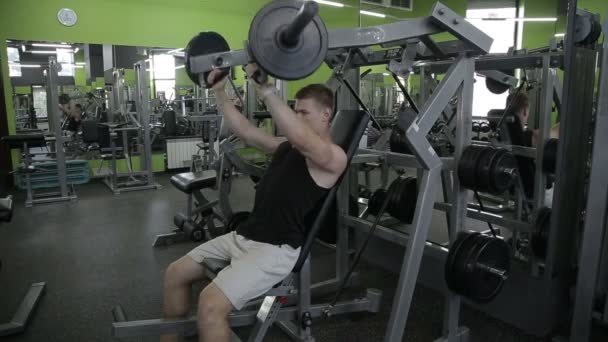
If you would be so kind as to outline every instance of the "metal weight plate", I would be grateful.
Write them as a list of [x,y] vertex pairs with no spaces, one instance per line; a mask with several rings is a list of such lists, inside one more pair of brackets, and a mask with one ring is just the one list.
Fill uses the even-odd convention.
[[485,147],[480,153],[477,159],[475,170],[476,178],[477,190],[481,191],[486,192],[490,189],[491,179],[491,167],[493,159],[495,155],[496,149],[489,147]]
[[516,160],[512,154],[506,150],[502,149],[498,149],[497,155],[492,163],[492,167],[493,177],[491,178],[492,182],[492,189],[494,194],[499,194],[503,193],[511,187],[514,183],[514,179],[513,175],[503,171],[511,169],[516,170],[517,168],[517,164]]
[[[485,80],[486,86],[489,91],[495,94],[502,94],[509,90],[510,89],[510,85],[488,77],[486,77]],[[504,73],[513,76],[515,75],[515,70],[502,70],[500,71]]]
[[592,32],[593,28],[593,20],[592,16],[586,13],[577,13],[575,17],[574,42],[579,43],[583,43]]
[[476,232],[459,232],[456,239],[452,245],[450,246],[444,270],[446,283],[449,289],[455,293],[463,295],[466,291],[466,284],[464,280],[464,276],[466,268],[466,258],[468,253],[475,242],[476,236],[480,234]]
[[270,75],[283,80],[296,80],[304,78],[315,72],[324,61],[327,53],[328,43],[328,36],[326,26],[317,14],[304,29],[295,47],[289,48],[280,43],[280,32],[291,23],[302,5],[304,1],[286,0],[277,0],[269,3],[258,12],[250,25],[248,46],[249,52],[260,68]]
[[396,201],[391,203],[390,210],[390,215],[405,223],[411,224],[415,211],[417,199],[417,183],[415,178],[408,177],[406,178],[402,178],[399,183],[397,195],[395,199]]
[[398,126],[394,126],[392,129],[391,135],[389,140],[389,144],[391,152],[405,154],[411,154],[411,151],[409,147],[406,142],[405,134]]
[[464,150],[458,165],[458,175],[461,185],[468,189],[477,190],[476,169],[477,159],[482,150],[486,148],[482,146],[470,145]]
[[[510,270],[510,256],[509,245],[502,239],[481,235],[477,237],[477,245],[468,262],[468,267],[469,272],[467,276],[469,280],[469,298],[480,303],[487,303],[496,297],[501,291]],[[480,267],[479,264],[488,266],[498,271],[504,271],[504,277]]]
[[533,252],[536,257],[543,260],[546,256],[548,245],[550,226],[551,209],[546,207],[542,207],[537,213],[535,222],[536,230],[532,235],[531,240],[531,247]]
[[379,189],[374,192],[370,198],[368,206],[368,210],[372,215],[377,216],[385,199],[387,195],[387,190],[383,189]]
[[[199,85],[199,78],[198,74],[192,73],[190,69],[190,58],[195,56],[211,54],[231,50],[226,40],[218,33],[209,31],[207,32],[200,32],[190,40],[185,49],[185,66],[186,72],[193,83]],[[209,72],[204,72],[205,85],[208,89],[210,86],[207,82],[207,76]],[[222,69],[226,74],[229,72],[229,68]]]

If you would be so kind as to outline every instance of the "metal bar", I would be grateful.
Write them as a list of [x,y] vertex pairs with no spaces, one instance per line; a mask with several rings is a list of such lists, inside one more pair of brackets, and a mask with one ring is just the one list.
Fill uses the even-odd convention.
[[536,156],[536,163],[534,183],[534,208],[537,210],[544,206],[544,200],[546,189],[546,178],[541,167],[544,155],[544,147],[546,142],[550,136],[550,131],[553,102],[554,77],[555,71],[550,68],[550,63],[549,59],[546,55],[543,59],[542,80],[540,113],[539,124],[539,138],[537,143]]
[[[547,52],[547,53],[512,55],[492,55],[480,56],[475,59],[475,71],[494,70],[505,70],[521,68],[529,69],[530,68],[537,68],[542,66],[542,59],[545,55],[549,56],[551,66],[555,68],[560,68],[563,66],[564,56],[562,52]],[[422,67],[426,68],[427,72],[432,73],[444,73],[454,61],[448,60],[443,60],[434,62],[422,61],[415,63],[413,67],[415,72]]]
[[[473,84],[474,62],[472,58],[467,58],[462,71],[464,75],[462,85],[456,116],[456,131],[454,159],[457,166],[462,155],[463,151],[471,142],[472,126]],[[466,212],[468,200],[468,190],[460,186],[460,182],[456,181],[457,177],[457,168],[454,172],[452,207],[450,214],[450,223],[453,225],[450,240],[450,245],[454,242],[457,234],[465,229],[466,217]],[[444,325],[444,335],[449,342],[458,341],[460,305],[461,300],[459,296],[449,292],[446,299]]]
[[[342,181],[338,189],[336,198],[338,210],[336,252],[336,277],[341,281],[346,277],[350,264],[350,254],[348,253],[350,237],[350,231],[344,219],[344,217],[348,215],[349,205],[350,182],[346,181]],[[352,166],[346,170],[345,179],[347,180],[351,178]]]
[[55,138],[57,170],[58,178],[60,186],[61,197],[68,197],[67,172],[66,167],[64,145],[64,138],[62,134],[61,127],[57,90],[58,80],[58,70],[59,66],[55,57],[52,55],[49,59],[49,67],[47,71],[47,89],[48,103],[51,107],[46,109],[49,117],[53,117],[53,120],[49,121],[51,131]]
[[[595,124],[594,144],[592,154],[592,163],[589,181],[587,204],[585,214],[585,219],[580,250],[579,267],[576,285],[576,292],[570,341],[588,341],[590,336],[591,322],[597,277],[601,254],[602,240],[607,222],[608,198],[607,194],[608,184],[608,176],[605,171],[608,166],[608,155],[605,150],[608,145],[608,96],[608,52],[608,42],[606,39],[603,44],[603,53],[598,97],[597,112]],[[604,25],[605,33],[608,28],[608,20]]]
[[145,61],[141,61],[134,64],[136,80],[136,104],[140,120],[143,127],[143,140],[144,144],[143,163],[144,164],[143,171],[146,172],[146,181],[148,185],[156,185],[154,181],[154,176],[152,168],[152,151],[150,135],[150,122],[149,124],[150,107],[148,83],[146,65]]
[[386,335],[383,341],[390,342],[394,342],[401,341],[403,336],[421,262],[425,244],[430,226],[432,216],[431,214],[438,187],[440,180],[440,168],[435,168],[430,170],[424,170],[422,179],[420,179],[420,189],[418,196],[413,222],[414,230],[411,234],[407,244],[394,299]]
[[[463,69],[469,59],[465,57],[461,57],[450,67],[445,76],[435,89],[429,100],[425,102],[420,111],[417,122],[419,128],[420,134],[425,135],[428,133],[437,119],[441,114],[443,110],[449,103],[452,97],[456,92],[460,86],[463,80]],[[415,129],[416,126],[412,125]]]
[[484,54],[489,53],[493,40],[493,39],[446,6],[440,2],[437,2],[432,10],[431,17],[434,21],[445,29],[454,36],[467,43],[478,52]]
[[190,71],[195,74],[206,72],[218,68],[225,68],[234,66],[245,65],[251,61],[251,59],[248,55],[246,48],[241,50],[236,50],[216,53],[214,54],[202,55],[190,57],[186,63],[189,63]]
[[[112,337],[117,338],[137,337],[150,336],[157,336],[175,333],[186,335],[192,335],[197,333],[197,318],[194,316],[186,319],[156,319],[121,322],[114,322],[112,325]],[[333,314],[338,314],[352,312],[367,311],[376,312],[379,302],[378,298],[370,297],[368,292],[368,298],[364,298],[357,300],[340,302],[335,305],[332,311]],[[247,326],[255,324],[256,320],[257,311],[250,311],[232,312],[227,318],[231,327],[236,327]],[[292,321],[296,319],[297,313],[297,307],[281,308],[277,316],[277,321]],[[327,304],[311,305],[310,312],[313,318],[321,316]]]
[[[505,218],[498,215],[487,212],[480,212],[478,209],[468,208],[466,213],[469,218],[502,226],[510,230],[524,232],[532,232],[536,230],[535,226],[532,224],[517,220]],[[451,211],[452,205],[448,203],[435,203],[435,209],[438,210],[449,212]]]
[[356,28],[345,28],[330,30],[328,33],[328,49],[344,49],[360,47],[367,47],[376,45],[387,44],[392,42],[434,34],[444,31],[433,23],[429,17],[424,18],[417,18],[409,19],[389,24],[375,26]]
[[[418,168],[422,167],[418,162],[416,157],[412,155],[408,155],[402,154],[386,151],[380,151],[368,149],[358,149],[359,153],[363,153],[364,155],[373,154],[378,156],[389,164],[392,165],[405,167]],[[442,168],[446,170],[450,170],[454,168],[454,161],[452,157],[443,157],[438,159],[441,159]],[[358,163],[373,162],[377,160],[367,156],[365,156],[360,159],[356,159],[355,160],[356,156],[351,163]]]
[[9,323],[3,324],[0,325],[0,337],[7,336],[21,332],[24,330],[45,289],[45,282],[35,283],[31,285],[26,295],[23,299],[14,315]]

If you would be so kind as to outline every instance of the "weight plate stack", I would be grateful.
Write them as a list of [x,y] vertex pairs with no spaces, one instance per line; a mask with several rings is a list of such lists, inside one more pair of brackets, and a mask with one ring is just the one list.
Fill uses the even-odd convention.
[[251,56],[261,69],[270,75],[283,80],[296,80],[304,78],[316,71],[323,62],[326,56],[328,47],[328,33],[325,25],[317,14],[306,26],[301,33],[295,46],[288,46],[282,42],[281,32],[293,22],[304,2],[292,0],[277,0],[269,3],[258,12],[250,25],[248,47]]
[[389,140],[389,144],[391,152],[405,154],[411,154],[411,150],[407,144],[405,134],[398,126],[394,126],[392,129],[391,135]]
[[478,190],[477,177],[476,173],[477,165],[477,160],[480,154],[486,147],[473,145],[469,145],[463,152],[460,159],[458,166],[458,177],[460,182],[462,186],[468,189],[474,190]]
[[479,303],[487,303],[496,297],[502,289],[510,271],[510,257],[508,244],[501,239],[483,235],[477,232],[460,232],[450,248],[445,266],[445,278],[448,288],[452,291]]
[[[191,72],[190,63],[190,58],[201,55],[212,54],[231,50],[226,40],[218,33],[209,31],[207,32],[201,32],[192,38],[187,45],[184,51],[185,53],[185,68],[187,74],[194,84],[199,85],[199,78],[198,74]],[[204,72],[205,87],[209,88],[211,85],[206,83],[209,72]],[[222,69],[224,75],[228,74],[230,69],[228,68]]]
[[415,178],[409,177],[404,178],[399,178],[398,189],[393,201],[389,202],[388,213],[392,216],[407,224],[411,224],[415,211],[417,199],[417,183]]

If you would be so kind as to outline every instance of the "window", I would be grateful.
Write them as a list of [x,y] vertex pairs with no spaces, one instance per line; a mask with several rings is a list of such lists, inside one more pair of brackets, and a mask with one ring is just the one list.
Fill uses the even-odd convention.
[[[509,48],[515,46],[515,32],[516,22],[513,20],[483,20],[483,18],[516,18],[516,7],[508,8],[476,9],[467,10],[467,20],[494,39],[490,53],[504,53],[508,52]],[[485,78],[481,76],[475,75],[473,110],[473,116],[487,116],[488,111],[492,109],[504,109],[506,104],[507,92],[503,94],[495,94],[490,92],[485,85]]]
[[74,55],[73,50],[69,49],[63,49],[60,48],[56,49],[57,57],[57,63],[61,64],[61,71],[58,72],[58,76],[74,76]]
[[379,5],[387,7],[393,7],[397,8],[402,9],[412,10],[412,1],[414,0],[365,0],[362,2]]
[[14,47],[8,47],[7,50],[8,59],[9,63],[9,77],[21,77],[22,75],[20,64],[20,57],[18,48]]
[[175,58],[173,55],[165,54],[153,55],[152,63],[155,92],[164,92],[167,100],[175,100]]

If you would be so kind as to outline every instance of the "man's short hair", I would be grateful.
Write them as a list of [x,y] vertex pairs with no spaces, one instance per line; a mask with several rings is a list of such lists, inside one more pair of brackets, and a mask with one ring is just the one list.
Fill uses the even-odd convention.
[[334,94],[332,90],[326,86],[322,84],[311,84],[302,88],[296,93],[295,97],[297,100],[308,99],[313,99],[323,106],[329,108],[333,115],[334,107]]
[[509,112],[514,114],[519,113],[529,107],[529,98],[525,92],[520,91],[516,93],[508,95],[506,105],[509,106]]

